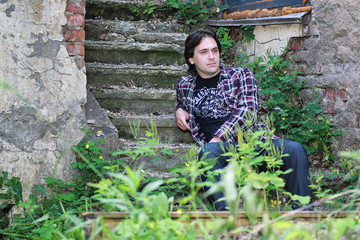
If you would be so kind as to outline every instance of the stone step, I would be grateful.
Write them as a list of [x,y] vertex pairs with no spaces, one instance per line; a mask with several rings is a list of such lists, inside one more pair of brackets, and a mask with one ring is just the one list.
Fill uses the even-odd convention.
[[[165,20],[170,17],[174,15],[175,10],[171,8],[166,4],[152,3],[145,3],[144,1],[128,0],[86,0],[86,18],[99,19],[128,20],[126,21],[141,20],[160,19]],[[149,14],[141,14],[145,10],[150,8],[155,7],[153,13]]]
[[[172,177],[172,176],[169,170],[177,165],[184,166],[187,162],[191,161],[189,154],[190,151],[194,151],[198,147],[194,144],[187,144],[181,143],[165,144],[160,142],[153,146],[147,144],[141,143],[127,139],[121,138],[119,140],[119,149],[124,150],[134,150],[149,147],[154,150],[155,154],[154,156],[143,156],[139,158],[132,162],[128,157],[126,160],[126,164],[130,164],[130,167],[137,168],[142,165],[144,170],[150,170],[149,174],[153,177],[164,178],[168,178]],[[119,158],[123,156],[126,157],[125,155],[121,155],[117,157]]]
[[118,130],[120,137],[127,138],[133,138],[132,129],[131,131],[130,125],[135,126],[139,133],[139,136],[145,136],[147,130],[151,129],[151,122],[156,126],[158,135],[162,143],[193,143],[192,137],[189,131],[184,132],[177,127],[175,118],[174,114],[155,116],[151,114],[145,115],[132,115],[121,113],[114,113],[108,112],[111,121]]
[[[183,26],[175,22],[177,21],[161,22],[137,21],[118,21],[102,19],[87,19],[85,25],[86,39],[89,40],[125,41],[131,38],[135,35],[141,34],[143,33],[158,34],[160,33],[165,35],[174,34],[175,40],[171,40],[171,42],[180,42],[180,44],[184,44],[181,41],[185,40],[186,34],[182,34],[183,30]],[[170,41],[167,39],[165,39],[161,42]]]
[[91,91],[94,96],[97,100],[99,102],[100,106],[113,112],[127,112],[135,114],[174,114],[175,110],[176,102],[176,94],[175,90],[164,89],[124,88],[118,88],[114,87],[113,89],[94,89]]
[[145,42],[150,43],[158,43],[163,42],[161,43],[177,44],[184,47],[187,34],[179,33],[156,33],[146,32],[144,33],[140,33],[132,36],[132,37],[136,42],[140,42],[145,43]]
[[125,63],[135,63],[140,65],[144,64],[161,65],[185,64],[183,54],[183,47],[177,44],[157,43],[148,43],[126,42],[98,41],[86,40],[85,45],[86,52],[85,59],[86,62],[98,62],[118,64]]
[[180,65],[165,66],[163,65],[155,66],[148,64],[144,65],[128,64],[123,64],[119,65],[115,64],[93,63],[86,63],[87,75],[87,80],[89,85],[97,86],[98,85],[102,86],[111,85],[127,86],[128,87],[132,86],[139,87],[164,88],[175,89],[177,79],[186,74],[187,65]]

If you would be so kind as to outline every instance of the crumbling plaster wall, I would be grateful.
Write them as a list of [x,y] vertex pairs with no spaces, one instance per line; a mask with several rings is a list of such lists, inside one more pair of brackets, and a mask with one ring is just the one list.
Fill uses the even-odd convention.
[[69,179],[74,173],[70,166],[71,161],[75,160],[74,153],[70,151],[70,146],[79,142],[84,137],[81,129],[85,124],[85,116],[81,108],[86,102],[86,77],[83,71],[79,70],[74,60],[69,57],[63,37],[63,27],[67,22],[65,14],[66,0],[0,0],[0,78],[11,86],[13,90],[5,89],[3,81],[0,85],[0,170],[7,171],[13,176],[20,177],[23,184],[25,198],[27,196],[32,185],[42,183],[44,178],[51,175],[63,179]]

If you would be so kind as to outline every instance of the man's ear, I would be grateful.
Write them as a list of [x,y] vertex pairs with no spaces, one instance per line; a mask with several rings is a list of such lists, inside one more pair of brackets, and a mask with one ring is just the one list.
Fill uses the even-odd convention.
[[188,59],[189,61],[192,65],[196,63],[194,62],[193,58],[190,58]]

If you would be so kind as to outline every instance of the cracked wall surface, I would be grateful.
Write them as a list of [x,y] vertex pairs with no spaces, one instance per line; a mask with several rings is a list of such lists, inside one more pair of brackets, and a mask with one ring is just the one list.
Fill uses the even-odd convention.
[[[81,108],[86,102],[86,76],[69,56],[64,42],[63,27],[67,22],[65,14],[66,0],[0,0],[0,76],[1,80],[0,87],[0,170],[7,171],[13,176],[20,177],[24,185],[24,195],[28,195],[31,185],[43,183],[43,178],[53,175],[58,178],[69,179],[74,173],[70,166],[71,162],[75,159],[74,155],[70,150],[70,146],[79,142],[84,137],[81,129],[85,124],[85,116]],[[5,84],[9,84],[12,89],[6,88]]]
[[333,0],[318,0],[312,2],[313,9],[310,23],[304,30],[303,38],[299,39],[296,49],[294,52],[296,58],[302,61],[302,69],[305,75],[299,80],[305,80],[305,87],[310,91],[316,91],[322,100],[322,105],[327,117],[333,119],[335,128],[343,131],[343,135],[338,137],[338,141],[334,144],[335,150],[343,151],[349,149],[359,149],[360,139],[360,67],[359,63],[360,59],[360,50],[359,46],[360,36],[360,30],[359,26],[360,16],[357,10],[357,5],[356,1],[346,0],[341,1]]
[[278,25],[273,25],[255,26],[254,32],[255,38],[253,41],[244,44],[244,47],[246,50],[247,55],[253,58],[266,57],[270,54],[271,55],[281,55],[286,47],[287,47],[290,39],[294,37],[299,37],[302,33],[302,24],[282,24]]

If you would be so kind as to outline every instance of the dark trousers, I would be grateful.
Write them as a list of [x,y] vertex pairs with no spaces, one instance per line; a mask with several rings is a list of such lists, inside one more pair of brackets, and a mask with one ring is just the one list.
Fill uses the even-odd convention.
[[[283,150],[283,154],[287,154],[289,155],[282,158],[283,162],[280,169],[284,171],[291,169],[293,170],[284,176],[286,184],[287,191],[294,195],[295,194],[301,196],[308,196],[312,197],[312,193],[310,187],[309,188],[310,183],[309,164],[306,151],[302,146],[302,145],[294,141],[278,139],[273,141],[276,148]],[[210,171],[212,171],[226,167],[228,163],[226,156],[221,156],[226,150],[230,144],[235,145],[238,143],[232,143],[222,142],[220,143],[217,142],[205,144],[199,154],[199,159],[206,158],[202,160],[214,158],[218,160]],[[211,203],[215,203],[216,210],[225,210],[226,206],[225,201],[217,201],[224,196],[222,192],[219,192],[208,197],[208,199]],[[268,152],[260,149],[259,154],[264,156]],[[220,181],[220,174],[215,176],[216,181]],[[206,181],[206,177],[202,175],[202,181]]]

